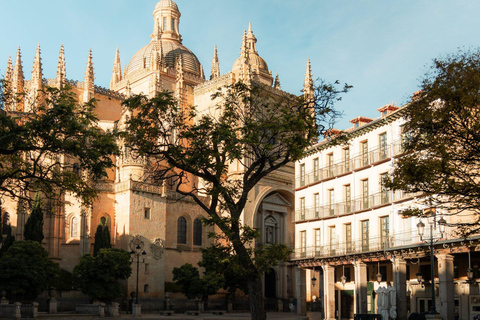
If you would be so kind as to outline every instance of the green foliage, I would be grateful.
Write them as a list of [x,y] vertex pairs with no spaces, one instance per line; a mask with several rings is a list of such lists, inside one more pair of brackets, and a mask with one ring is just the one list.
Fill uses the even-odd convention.
[[[289,251],[284,249],[252,248],[255,230],[244,228],[240,218],[249,199],[249,193],[263,178],[287,164],[303,157],[306,148],[318,140],[318,135],[324,133],[338,113],[334,111],[333,105],[350,87],[346,85],[340,89],[338,82],[330,85],[322,82],[313,95],[296,96],[274,91],[262,85],[256,84],[248,85],[238,82],[232,85],[221,88],[212,97],[214,107],[205,112],[194,107],[180,108],[170,92],[163,92],[150,99],[143,95],[135,95],[124,101],[124,105],[132,114],[122,135],[127,145],[139,156],[147,157],[151,163],[150,178],[155,181],[169,181],[178,193],[193,200],[209,215],[210,223],[216,225],[225,236],[226,242],[231,244],[231,251],[238,271],[244,273],[249,287],[260,292],[250,292],[251,310],[257,310],[265,316],[263,304],[257,297],[261,297],[260,275],[267,266],[276,263],[274,259]],[[231,176],[228,171],[233,162],[244,170]],[[201,184],[191,182],[192,176],[203,179]],[[186,273],[196,279],[195,274]],[[192,282],[191,287],[196,288],[196,284]],[[185,185],[194,187],[186,189]],[[206,202],[203,195],[209,198]]]
[[53,286],[57,291],[69,291],[74,289],[76,285],[75,280],[75,279],[72,273],[64,269],[61,269],[59,275],[59,276],[54,283]]
[[205,273],[201,279],[198,269],[189,263],[187,263],[179,267],[173,269],[173,279],[181,288],[181,292],[189,299],[193,299],[198,296],[203,297],[205,301],[208,296],[216,293],[223,285],[223,278],[221,275],[213,273]]
[[9,299],[13,300],[28,301],[35,299],[41,292],[50,288],[58,276],[60,271],[58,263],[51,261],[48,257],[48,253],[38,242],[26,240],[24,241],[16,241],[10,247],[0,258],[0,290],[5,290]]
[[105,224],[104,224],[100,221],[95,234],[95,238],[93,255],[96,256],[100,250],[101,249],[107,249],[111,248],[110,238],[110,234],[108,226],[108,221],[105,220]]
[[27,240],[37,241],[41,244],[44,238],[43,231],[43,223],[44,225],[42,207],[41,203],[40,194],[36,193],[33,205],[31,211],[30,215],[27,220],[24,231],[24,239]]
[[86,254],[81,257],[78,265],[74,269],[73,274],[79,287],[83,293],[88,295],[93,299],[97,299],[101,301],[109,302],[123,295],[122,285],[117,281],[126,279],[131,275],[132,269],[130,263],[130,255],[126,250],[111,248],[113,249],[101,249],[96,257],[90,254]]
[[[423,79],[420,92],[405,109],[406,122],[404,127],[405,137],[403,145],[405,153],[396,163],[391,181],[386,181],[386,185],[395,190],[403,190],[414,193],[418,192],[431,196],[425,198],[425,206],[443,208],[445,213],[454,214],[465,211],[480,214],[480,62],[480,50],[474,51],[461,51],[443,58],[433,60],[433,63]],[[480,230],[479,221],[459,223],[459,231],[465,236]]]
[[[2,245],[2,246],[0,249],[0,259],[4,253],[12,246],[15,241],[15,236],[12,235],[12,229],[10,225],[8,225],[7,228],[7,232],[5,238],[2,238],[1,234],[0,237]],[[0,230],[2,230],[1,227]]]
[[[47,87],[40,93],[42,103],[38,106],[26,106],[25,109],[34,108],[32,112],[27,113],[15,112],[0,112],[0,175],[0,195],[28,198],[27,193],[41,191],[44,195],[52,197],[57,196],[60,191],[67,190],[79,197],[86,203],[91,202],[96,195],[96,191],[89,179],[95,180],[107,175],[106,170],[114,165],[111,156],[119,153],[113,132],[105,132],[97,126],[98,120],[95,114],[95,99],[83,104],[79,104],[75,93],[67,88],[60,89]],[[7,111],[9,102],[8,84],[0,86],[0,103]]]

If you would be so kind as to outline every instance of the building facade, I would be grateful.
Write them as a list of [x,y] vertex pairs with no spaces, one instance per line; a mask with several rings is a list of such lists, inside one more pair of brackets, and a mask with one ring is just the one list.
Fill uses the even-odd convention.
[[[160,185],[151,183],[148,179],[148,161],[132,155],[128,147],[121,145],[121,155],[115,158],[115,167],[103,181],[97,184],[99,194],[93,205],[87,207],[70,195],[65,194],[65,203],[45,217],[44,231],[45,237],[43,245],[50,253],[50,257],[59,262],[62,268],[71,272],[82,254],[92,252],[95,228],[103,218],[109,223],[113,246],[130,251],[138,244],[147,252],[145,263],[140,265],[139,280],[139,299],[163,299],[173,279],[172,270],[188,262],[194,264],[201,259],[200,249],[209,244],[206,227],[202,226],[200,220],[205,214],[199,206],[187,198],[181,198],[164,183]],[[250,25],[243,35],[241,53],[229,72],[220,74],[218,54],[215,47],[210,79],[206,81],[202,66],[193,52],[183,45],[180,30],[180,12],[176,3],[170,0],[160,0],[153,10],[153,30],[149,42],[132,57],[126,68],[122,71],[119,50],[115,54],[110,90],[95,85],[92,52],[89,53],[84,82],[67,80],[63,46],[60,52],[56,79],[43,80],[40,50],[38,46],[31,80],[24,79],[20,48],[14,64],[9,60],[5,79],[11,82],[15,93],[27,92],[28,99],[19,104],[9,106],[9,112],[28,112],[38,92],[44,85],[61,86],[69,83],[81,103],[95,97],[98,101],[96,111],[101,129],[107,130],[123,125],[128,115],[121,105],[123,99],[133,94],[142,93],[151,97],[165,89],[173,92],[181,107],[196,105],[201,112],[208,112],[214,108],[216,102],[209,97],[219,88],[239,81],[260,83],[267,86],[273,93],[283,94],[278,79],[274,80],[266,62],[259,56],[256,46],[257,40]],[[264,179],[253,190],[243,216],[243,223],[261,229],[263,242],[281,242],[293,247],[294,243],[293,209],[294,205],[294,167],[292,163]],[[294,296],[293,266],[281,264],[270,271],[265,277],[266,298],[287,301]],[[17,240],[23,239],[23,228],[28,216],[28,209],[20,202],[5,197],[2,201],[2,220],[11,225]],[[125,294],[135,291],[135,280],[133,276],[126,283]]]
[[[425,195],[389,191],[382,182],[390,173],[397,158],[402,155],[402,140],[407,139],[402,130],[404,108],[388,105],[378,109],[380,116],[375,119],[360,117],[351,120],[353,126],[346,131],[348,142],[335,144],[335,129],[323,141],[310,147],[306,157],[296,163],[295,200],[295,252],[292,261],[296,266],[306,270],[306,297],[312,309],[322,311],[325,319],[353,319],[354,314],[381,313],[386,318],[406,319],[412,313],[428,312],[432,306],[432,280],[436,309],[444,319],[469,319],[476,314],[478,299],[478,267],[480,258],[477,238],[465,240],[457,238],[452,228],[447,225],[444,232],[439,224],[445,220],[452,222],[456,219],[468,219],[468,215],[463,217],[450,217],[447,212],[424,206]],[[424,211],[423,218],[404,216],[401,211],[410,207],[417,207]],[[425,227],[425,234],[420,238],[417,226],[421,220]],[[469,279],[466,272],[469,267],[473,270],[473,278]],[[430,245],[433,245],[434,261],[430,257]]]

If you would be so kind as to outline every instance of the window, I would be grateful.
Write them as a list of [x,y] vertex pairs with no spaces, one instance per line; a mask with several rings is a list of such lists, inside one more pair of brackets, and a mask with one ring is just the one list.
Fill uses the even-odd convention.
[[333,255],[335,254],[336,250],[337,241],[336,240],[336,233],[335,226],[330,226],[329,229],[329,238],[330,254]]
[[369,192],[368,179],[366,179],[361,181],[362,189],[362,198],[361,202],[362,206],[362,209],[366,209],[369,208]]
[[385,185],[384,181],[387,179],[388,179],[388,173],[384,173],[380,175],[380,191],[381,204],[385,204],[389,203],[389,194],[388,190]]
[[71,220],[70,229],[70,235],[73,239],[74,238],[78,237],[78,228],[79,230],[78,218],[74,216]]
[[300,234],[300,254],[301,258],[305,258],[306,256],[306,231],[301,231]]
[[350,149],[348,147],[343,149],[343,159],[345,173],[346,172],[350,171]]
[[313,167],[314,177],[314,181],[318,181],[320,178],[320,173],[319,162],[319,158],[315,158],[314,160],[313,158]]
[[401,146],[400,151],[403,153],[405,150],[405,145],[410,139],[410,133],[406,132],[406,130],[404,127],[404,125],[401,125],[400,128]]
[[368,141],[364,141],[360,143],[361,161],[361,166],[365,166],[369,164],[368,149]]
[[387,216],[383,217],[380,217],[380,232],[381,248],[384,249],[388,249],[389,247],[389,217]]
[[145,208],[144,211],[144,219],[150,219],[150,208]]
[[387,141],[387,134],[385,133],[383,133],[379,135],[379,160],[383,160],[387,158],[388,154]]
[[327,159],[328,173],[328,177],[333,177],[334,175],[334,170],[333,161],[334,161],[333,157],[333,153],[329,153],[331,154],[327,154]]
[[349,183],[348,185],[344,185],[344,193],[345,209],[345,213],[350,213],[352,208],[351,207],[351,188]]
[[148,274],[149,272],[149,264],[147,263],[145,263],[144,267],[145,265],[145,274]]
[[305,164],[300,164],[300,186],[305,186]]
[[197,218],[194,221],[193,229],[194,227],[193,243],[194,245],[201,246],[202,244],[202,224],[201,220]]
[[149,291],[149,286],[150,285],[146,284],[144,286],[144,293],[148,293]]
[[327,193],[328,197],[327,196],[328,201],[328,205],[329,215],[332,216],[335,214],[334,199],[334,189],[330,189],[326,191],[328,192]]
[[369,251],[369,220],[364,220],[362,221],[361,222],[361,226],[362,244],[362,252]]
[[174,31],[175,31],[175,20],[173,17],[171,20],[171,30]]
[[320,202],[319,193],[315,193],[313,196],[314,202],[314,210],[315,218],[316,218],[320,217]]
[[321,252],[321,235],[319,227],[318,229],[314,229],[314,238],[315,252],[315,256],[320,256]]
[[300,198],[300,220],[305,220],[305,198]]
[[177,243],[184,244],[188,243],[187,242],[187,226],[186,219],[183,217],[179,217],[177,223]]
[[167,17],[163,17],[163,31],[166,30],[167,30]]
[[348,254],[352,252],[352,228],[351,223],[349,223],[344,225],[345,229],[345,240],[346,248],[345,246],[346,252]]

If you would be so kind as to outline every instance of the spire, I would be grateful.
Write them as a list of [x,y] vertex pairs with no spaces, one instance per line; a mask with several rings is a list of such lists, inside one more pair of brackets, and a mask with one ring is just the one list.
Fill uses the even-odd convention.
[[85,75],[84,83],[83,102],[88,102],[92,97],[93,99],[95,87],[94,86],[94,78],[95,80],[94,73],[93,62],[91,49],[90,48],[89,53]]
[[307,61],[307,64],[305,78],[303,91],[304,95],[308,95],[313,94],[314,88],[312,74],[310,60],[309,58]]
[[251,22],[249,22],[249,27],[247,37],[246,36],[247,48],[248,52],[250,52],[257,53],[256,48],[256,44],[257,40],[253,33],[252,29]]
[[161,77],[158,73],[154,73],[153,75],[154,76],[150,78],[150,98],[151,98],[155,97],[157,93],[162,91],[162,81]]
[[281,87],[278,73],[276,73],[276,76],[274,82],[274,88],[281,90]]
[[204,71],[203,66],[204,65],[200,64],[200,78],[205,79]]
[[55,83],[58,88],[62,88],[65,84],[66,78],[66,69],[64,52],[64,48],[63,44],[62,44],[60,49],[58,62],[57,67]]
[[214,53],[213,57],[212,62],[211,74],[210,79],[213,79],[219,76],[220,76],[219,61],[218,57],[217,46],[215,45],[214,49]]
[[15,64],[14,70],[13,72],[12,85],[16,94],[24,91],[24,76],[21,58],[21,53],[20,46],[17,51],[16,59]]
[[175,95],[180,106],[182,107],[184,102],[183,96],[184,90],[184,78],[183,65],[183,61],[181,56],[179,56],[177,60],[176,67],[176,82]]
[[7,61],[7,66],[5,74],[5,76],[4,80],[9,83],[10,83],[10,85],[13,80],[13,67],[11,57],[9,54],[8,63]]
[[125,90],[125,95],[127,98],[131,97],[131,87],[130,82],[128,79],[127,82],[125,89],[126,91]]
[[120,59],[119,48],[117,47],[113,65],[112,76],[110,84],[110,87],[113,91],[114,84],[122,80],[121,64]]
[[247,41],[247,33],[245,29],[244,32],[242,40],[241,60],[240,68],[239,79],[243,80],[245,83],[249,83],[251,79],[251,71],[249,59],[249,53]]
[[34,60],[32,72],[32,88],[35,90],[41,90],[42,86],[42,78],[43,80],[42,71],[42,66],[40,54],[40,46],[39,44],[37,45],[36,54]]

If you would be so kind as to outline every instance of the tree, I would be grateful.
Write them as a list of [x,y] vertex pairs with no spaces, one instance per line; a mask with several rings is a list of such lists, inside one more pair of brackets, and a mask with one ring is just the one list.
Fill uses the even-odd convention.
[[[0,240],[1,245],[0,252],[0,257],[12,246],[15,241],[15,237],[16,236],[12,235],[12,230],[11,225],[7,225],[6,229],[7,229],[6,235],[4,239],[2,235],[0,235]],[[2,229],[0,229],[0,230],[4,230]]]
[[30,215],[25,224],[24,235],[24,239],[27,240],[37,241],[41,244],[44,238],[43,231],[43,215],[40,197],[40,193],[36,193],[33,205],[31,211]]
[[[230,244],[239,264],[247,274],[250,311],[253,319],[266,319],[263,301],[261,276],[262,268],[258,264],[262,259],[253,257],[252,240],[252,230],[243,228],[240,217],[248,200],[249,193],[260,180],[290,162],[300,159],[309,145],[316,141],[318,135],[324,132],[331,116],[335,114],[333,107],[334,102],[339,99],[339,94],[348,90],[348,86],[338,89],[338,85],[320,85],[315,96],[298,97],[286,94],[274,94],[272,90],[255,84],[249,86],[239,82],[219,90],[212,98],[218,102],[216,109],[206,113],[193,107],[180,109],[170,92],[163,92],[151,99],[141,95],[133,96],[123,102],[132,115],[126,124],[125,141],[132,151],[151,161],[151,180],[156,181],[169,181],[178,193],[192,199],[209,215],[209,223],[217,225]],[[229,166],[235,163],[244,168],[241,173],[230,174]],[[193,177],[199,178],[200,182],[192,183]],[[267,259],[272,265],[278,262]],[[262,253],[269,253],[268,246]],[[208,201],[201,196],[208,195]]]
[[79,287],[83,293],[94,299],[106,302],[110,302],[115,299],[123,295],[122,285],[117,281],[126,279],[131,275],[132,269],[130,263],[130,255],[127,251],[120,249],[113,248],[109,249],[101,249],[96,257],[90,254],[86,254],[81,257],[78,265],[74,266],[73,274]]
[[62,89],[47,87],[41,92],[42,102],[36,107],[32,105],[32,112],[22,112],[6,111],[9,101],[8,85],[3,80],[0,84],[0,150],[0,196],[4,195],[15,198],[24,198],[29,200],[29,193],[41,191],[45,196],[53,197],[66,190],[81,198],[86,203],[91,202],[97,193],[91,181],[106,176],[106,170],[113,167],[112,156],[118,153],[115,136],[112,132],[104,132],[97,125],[98,119],[94,113],[95,105],[95,98],[84,104],[78,104],[75,93],[67,88]]
[[95,238],[93,256],[96,256],[100,250],[101,249],[107,249],[111,248],[110,238],[110,234],[108,226],[108,222],[106,218],[102,217],[101,221],[100,221],[95,234]]
[[24,301],[29,301],[34,299],[43,291],[49,289],[60,273],[60,268],[58,263],[51,261],[48,257],[48,253],[37,241],[24,240],[26,241],[16,241],[10,247],[0,258],[0,290],[5,290],[9,299],[14,299]]
[[182,293],[189,299],[193,299],[200,295],[205,302],[208,298],[208,295],[216,294],[219,289],[223,287],[223,278],[221,275],[212,273],[205,273],[201,279],[198,269],[189,263],[187,263],[178,268],[176,266],[173,270],[173,279],[182,289]]
[[[397,190],[403,190],[413,193],[421,192],[425,195],[425,205],[442,209],[443,214],[457,214],[463,212],[473,213],[476,217],[475,221],[458,222],[458,231],[465,236],[480,231],[478,216],[480,212],[480,50],[475,51],[461,51],[443,58],[433,60],[433,63],[423,79],[420,91],[405,108],[405,118],[403,146],[405,153],[395,164],[391,180],[385,182],[387,187]],[[418,210],[406,210],[407,214],[421,215],[423,211]]]

